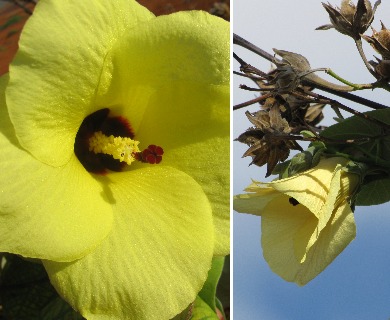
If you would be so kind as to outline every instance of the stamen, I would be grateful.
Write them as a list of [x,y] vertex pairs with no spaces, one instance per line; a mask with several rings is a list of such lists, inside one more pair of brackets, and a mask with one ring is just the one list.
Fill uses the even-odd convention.
[[113,135],[107,136],[100,131],[97,132],[95,132],[89,140],[89,151],[92,151],[96,154],[101,153],[110,155],[114,158],[122,162],[126,162],[129,165],[136,160],[136,156],[140,151],[138,147],[139,142],[127,137],[114,137]]

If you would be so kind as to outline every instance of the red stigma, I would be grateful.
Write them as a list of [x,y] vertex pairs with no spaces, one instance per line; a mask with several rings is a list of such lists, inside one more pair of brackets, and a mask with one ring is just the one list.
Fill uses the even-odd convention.
[[162,156],[164,153],[163,149],[159,146],[153,145],[149,145],[146,149],[136,155],[136,159],[139,161],[146,163],[153,164],[159,164],[162,160]]

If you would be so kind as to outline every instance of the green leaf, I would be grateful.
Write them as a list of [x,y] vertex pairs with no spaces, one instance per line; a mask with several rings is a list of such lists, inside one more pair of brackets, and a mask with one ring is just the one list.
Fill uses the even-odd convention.
[[325,150],[325,145],[321,142],[312,142],[306,150],[302,152],[295,155],[291,160],[288,167],[287,176],[285,172],[283,174],[283,178],[292,176],[307,170],[315,166],[319,163],[321,156]]
[[208,277],[202,289],[198,295],[204,302],[208,304],[211,309],[215,312],[216,308],[216,299],[215,301],[217,287],[223,268],[225,259],[222,257],[215,257],[212,262],[212,266],[208,274]]
[[[328,147],[350,155],[352,159],[363,162],[376,164],[385,167],[389,167],[390,155],[390,136],[384,133],[384,127],[372,121],[357,116],[353,116],[337,124],[331,126],[321,132],[321,136],[333,140],[337,143],[328,143]],[[385,124],[390,124],[390,109],[384,109],[382,110],[377,110],[365,113],[365,114],[374,119],[379,120]]]
[[216,301],[217,307],[220,310],[225,312],[229,312],[230,308],[230,257],[229,255],[225,257],[225,261],[222,273],[218,283],[217,290],[217,297]]
[[316,137],[314,133],[308,130],[303,130],[300,132],[303,137],[307,138],[311,138]]
[[57,293],[50,283],[44,268],[40,263],[33,263],[13,255],[6,254],[6,262],[0,276],[0,284],[1,286],[0,297],[3,309],[3,314],[6,319],[31,320],[50,320],[54,319],[63,320],[78,320],[83,318],[71,309],[69,305],[59,297]]
[[219,320],[219,319],[214,310],[210,308],[210,307],[202,298],[198,296],[195,301],[194,309],[193,310],[193,314],[191,318],[191,320]]
[[362,178],[363,178],[369,173],[373,174],[372,173],[378,171],[376,170],[372,171],[371,167],[363,163],[351,161],[349,161],[343,169],[344,170],[349,173],[357,174],[358,175]]
[[[341,122],[331,126],[321,132],[321,136],[328,138],[339,140],[355,139],[367,137],[373,137],[379,135],[382,131],[381,127],[375,123],[369,120],[357,116],[353,116],[348,118]],[[390,124],[390,109],[383,109],[364,113],[373,118],[381,121],[386,124]]]
[[217,298],[216,299],[216,305],[218,310],[221,311],[222,317],[223,315],[223,319],[228,320],[230,319],[230,314],[228,313],[227,315],[225,312],[226,310],[230,310],[230,307],[226,308],[226,304],[224,308],[224,306],[221,301]]
[[170,320],[187,320],[191,319],[192,311],[193,311],[194,303],[191,304],[179,314],[177,315],[173,318]]
[[357,196],[356,201],[356,206],[363,206],[376,205],[390,201],[390,178],[381,178],[383,179],[378,179],[365,184],[361,188],[361,189]]
[[[216,309],[217,305],[223,313],[223,308],[220,302],[216,298],[216,294],[218,283],[224,268],[225,257],[215,257],[213,259],[211,269],[209,270],[208,277],[197,297],[194,303],[188,307],[182,312],[173,318],[172,320],[185,320],[189,319],[189,315],[191,314],[190,320],[205,319],[219,319],[216,314]],[[229,283],[227,287],[227,291],[229,291]],[[226,290],[224,287],[223,290]]]
[[299,173],[311,168],[312,160],[312,153],[308,150],[302,152],[295,155],[291,160],[291,162],[288,169],[288,176],[291,176]]
[[286,160],[288,161],[282,162],[277,164],[272,172],[273,176],[274,175],[278,174],[279,175],[279,179],[282,179],[288,177],[288,168],[291,162],[291,160]]

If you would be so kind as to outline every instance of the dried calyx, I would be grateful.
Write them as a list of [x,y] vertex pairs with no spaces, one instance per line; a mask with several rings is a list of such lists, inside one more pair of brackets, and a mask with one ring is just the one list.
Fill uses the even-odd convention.
[[367,30],[373,21],[375,12],[378,6],[381,2],[380,0],[376,1],[373,8],[369,0],[359,0],[356,6],[350,0],[343,0],[340,7],[334,7],[329,4],[322,3],[330,18],[331,24],[324,25],[315,29],[318,30],[325,30],[334,28],[341,33],[349,36],[356,40],[360,39],[362,34]]
[[[250,156],[254,165],[261,166],[267,164],[267,176],[271,175],[277,163],[287,160],[291,150],[303,151],[297,141],[306,139],[299,133],[303,130],[318,131],[317,125],[323,118],[322,110],[326,104],[318,103],[309,94],[313,88],[302,84],[303,80],[309,79],[315,81],[319,78],[313,72],[307,59],[302,55],[287,51],[274,49],[275,53],[283,59],[274,59],[276,68],[268,73],[260,71],[249,65],[242,65],[241,70],[247,74],[256,76],[255,81],[263,95],[258,100],[261,106],[260,110],[254,113],[246,112],[246,116],[253,126],[239,136],[236,140],[248,145],[249,149],[244,153],[243,157]],[[244,89],[251,89],[245,86],[240,86]]]
[[384,60],[390,60],[390,30],[387,29],[383,23],[382,21],[381,23],[381,29],[379,32],[372,28],[373,32],[373,36],[367,36],[363,35],[362,37],[381,55]]
[[381,55],[382,59],[375,57],[377,61],[368,61],[374,68],[376,75],[378,75],[378,80],[383,80],[387,82],[390,80],[390,30],[386,28],[383,22],[381,22],[381,30],[377,31],[371,27],[373,32],[372,36],[362,35],[362,38],[366,40],[377,52]]
[[250,148],[244,153],[243,157],[250,156],[253,158],[251,163],[260,166],[267,164],[267,171],[266,176],[271,175],[273,170],[278,162],[286,160],[290,153],[290,150],[293,149],[302,151],[302,149],[296,141],[289,138],[291,131],[288,121],[282,117],[281,112],[280,105],[275,98],[268,98],[262,110],[256,112],[252,114],[247,111],[246,115],[254,127],[250,128],[236,139],[238,141],[247,144]]
[[281,61],[274,58],[274,62],[276,66],[276,69],[272,71],[269,75],[273,78],[270,82],[270,84],[275,84],[275,88],[279,93],[292,91],[296,89],[300,84],[301,78],[308,74],[311,70],[310,65],[308,61],[304,56],[291,52],[277,49],[272,49],[275,53],[282,57]]

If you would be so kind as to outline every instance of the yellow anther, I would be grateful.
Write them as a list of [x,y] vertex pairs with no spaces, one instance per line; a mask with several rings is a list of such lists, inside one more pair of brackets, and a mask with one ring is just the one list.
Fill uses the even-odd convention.
[[114,159],[116,159],[122,162],[126,162],[129,166],[135,159],[135,154],[140,152],[138,146],[139,142],[127,137],[114,137],[112,134],[108,137],[98,130],[89,140],[89,150],[95,153],[100,153],[112,155]]

